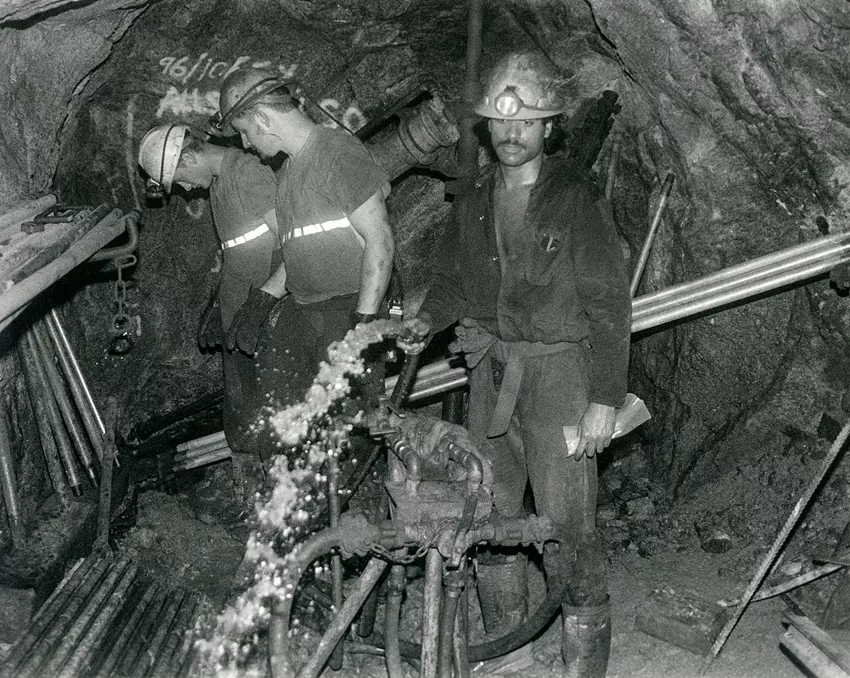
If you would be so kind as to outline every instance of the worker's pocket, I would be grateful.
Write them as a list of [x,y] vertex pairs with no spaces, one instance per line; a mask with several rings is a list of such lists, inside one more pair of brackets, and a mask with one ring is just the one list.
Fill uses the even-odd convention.
[[542,231],[537,233],[537,239],[532,255],[529,260],[525,278],[530,284],[538,286],[547,285],[552,279],[559,265],[563,250],[564,234],[558,231]]

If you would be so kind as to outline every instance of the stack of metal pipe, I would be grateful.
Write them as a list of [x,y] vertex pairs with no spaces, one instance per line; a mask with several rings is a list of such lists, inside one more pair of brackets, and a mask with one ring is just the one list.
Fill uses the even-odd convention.
[[173,471],[179,471],[186,470],[214,463],[231,457],[232,453],[225,439],[224,432],[221,431],[178,445],[174,460]]
[[57,312],[54,308],[48,315],[34,323],[21,338],[18,349],[39,432],[51,482],[62,503],[67,504],[67,486],[76,497],[82,493],[84,475],[94,487],[98,486],[99,468],[105,453],[105,426]]
[[850,231],[825,236],[730,267],[688,283],[681,284],[637,298],[633,304],[632,332],[638,332],[709,311],[819,276],[850,260]]
[[195,622],[205,604],[203,596],[183,590],[168,591],[138,575],[138,567],[128,559],[117,560],[91,555],[74,566],[35,615],[28,627],[8,652],[0,665],[0,678],[74,678],[81,675],[103,678],[112,676],[157,677],[185,676],[191,664]]

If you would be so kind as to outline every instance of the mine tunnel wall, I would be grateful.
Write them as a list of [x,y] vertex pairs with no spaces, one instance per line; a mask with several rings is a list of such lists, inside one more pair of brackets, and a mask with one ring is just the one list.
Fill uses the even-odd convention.
[[[118,399],[120,432],[220,387],[218,356],[199,353],[194,338],[198,315],[214,286],[218,259],[207,200],[174,196],[161,209],[144,206],[134,149],[152,124],[183,120],[202,128],[215,108],[217,85],[232,68],[262,64],[292,75],[316,98],[354,128],[372,123],[427,89],[449,100],[461,97],[466,28],[464,3],[220,3],[165,1],[138,9],[113,0],[53,13],[0,15],[0,55],[11,68],[1,75],[3,104],[18,124],[4,127],[0,158],[0,203],[7,204],[54,189],[66,202],[143,208],[138,260],[128,292],[129,312],[142,318],[132,353],[120,359],[106,354],[114,311],[112,274],[78,271],[61,286],[68,326],[98,401]],[[700,4],[701,9],[671,0],[590,1],[586,3],[495,2],[485,11],[483,69],[509,49],[532,46],[542,49],[562,71],[572,112],[607,89],[617,91],[622,110],[594,168],[603,185],[616,135],[622,148],[612,200],[617,223],[634,259],[648,228],[666,172],[676,173],[675,185],[640,292],[663,288],[816,236],[814,217],[823,214],[837,227],[845,226],[848,213],[848,69],[836,17],[847,12],[829,0],[819,0],[804,14],[796,3]],[[783,449],[798,432],[813,436],[823,412],[842,419],[842,398],[850,376],[848,304],[822,281],[634,339],[630,389],[645,399],[655,416],[628,448],[642,451],[668,488],[710,480],[755,449]],[[419,172],[396,182],[389,205],[410,288],[423,285],[448,212],[442,178]],[[27,501],[35,504],[47,489],[39,460],[25,450],[37,448],[25,408],[9,403],[20,437],[16,458]],[[7,401],[25,402],[13,354],[0,360]]]

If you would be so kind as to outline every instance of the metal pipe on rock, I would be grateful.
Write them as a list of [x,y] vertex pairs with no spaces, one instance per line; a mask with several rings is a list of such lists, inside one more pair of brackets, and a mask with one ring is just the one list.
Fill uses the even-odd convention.
[[138,569],[138,565],[132,564],[124,569],[120,579],[113,589],[109,591],[108,598],[102,601],[102,605],[61,669],[56,675],[57,678],[77,678],[81,673],[85,663],[88,659],[105,632],[116,617],[125,601],[125,596],[134,582]]
[[788,285],[820,275],[830,270],[836,265],[845,261],[850,261],[850,255],[837,259],[832,257],[829,261],[810,264],[802,269],[796,269],[754,284],[735,287],[720,294],[691,303],[685,303],[670,309],[642,317],[632,324],[632,333],[637,332],[661,325],[709,310]]
[[53,321],[53,325],[76,378],[82,389],[86,400],[90,409],[94,416],[101,434],[104,435],[106,431],[102,418],[92,396],[89,388],[72,346],[68,338],[56,308],[52,308],[50,313],[50,317]]
[[807,242],[786,248],[731,266],[689,282],[677,284],[667,288],[638,297],[634,302],[633,309],[641,309],[655,304],[668,297],[680,295],[685,292],[706,286],[756,270],[763,268],[769,265],[797,257],[822,248],[846,243],[850,238],[850,231],[819,237]]
[[30,220],[35,216],[46,209],[53,206],[57,200],[56,195],[49,194],[11,208],[0,215],[0,230],[9,226],[17,226],[24,221]]
[[77,374],[72,365],[69,357],[66,353],[64,344],[55,325],[55,319],[49,314],[43,319],[61,368],[89,439],[98,459],[102,462],[104,457],[104,445],[103,434],[91,409],[82,385],[77,378]]
[[4,499],[12,544],[14,548],[20,548],[24,542],[24,527],[14,469],[14,463],[5,404],[0,404],[0,482]]
[[46,400],[38,395],[38,388],[32,367],[28,364],[29,358],[27,349],[20,343],[17,348],[18,356],[24,376],[28,395],[32,407],[45,461],[52,487],[63,510],[70,505],[70,493],[64,479],[61,460],[47,410]]
[[634,297],[640,284],[641,278],[651,250],[673,183],[675,176],[672,172],[668,172],[666,176],[662,187],[659,201],[655,215],[651,224],[645,240],[637,263],[634,271],[630,287],[630,296]]
[[30,339],[34,338],[34,343],[37,347],[37,355],[42,365],[70,436],[73,441],[81,463],[90,481],[97,488],[98,484],[91,451],[76,413],[72,405],[58,368],[54,362],[49,342],[41,326],[37,323],[30,328]]
[[21,353],[24,359],[25,372],[33,378],[27,383],[35,386],[35,390],[30,395],[44,406],[57,447],[57,451],[69,485],[74,495],[79,496],[82,492],[82,482],[78,473],[72,444],[64,425],[60,411],[40,357],[33,333],[29,331],[20,337]]
[[850,243],[844,246],[831,248],[827,250],[812,252],[798,260],[788,260],[732,278],[716,283],[711,286],[688,291],[677,297],[670,297],[649,308],[642,308],[633,313],[633,322],[645,317],[662,313],[667,310],[685,305],[695,304],[704,299],[717,299],[730,290],[753,287],[765,281],[774,281],[807,269],[812,265],[828,264],[830,268],[840,262],[842,257],[850,252]]

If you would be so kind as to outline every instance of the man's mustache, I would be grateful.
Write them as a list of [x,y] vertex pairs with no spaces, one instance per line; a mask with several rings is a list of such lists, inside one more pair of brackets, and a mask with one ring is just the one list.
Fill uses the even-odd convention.
[[506,141],[497,143],[497,147],[508,146],[525,149],[527,147],[523,143],[510,141]]

